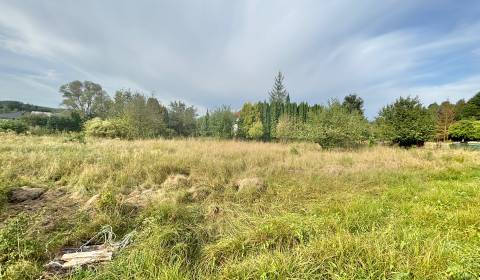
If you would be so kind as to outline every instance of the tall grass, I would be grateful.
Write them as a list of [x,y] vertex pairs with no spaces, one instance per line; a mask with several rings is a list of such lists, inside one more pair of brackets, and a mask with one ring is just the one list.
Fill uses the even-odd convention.
[[[106,224],[111,224],[119,237],[135,229],[137,233],[134,243],[116,255],[114,261],[106,265],[79,270],[67,276],[72,279],[478,279],[480,275],[480,188],[480,153],[471,151],[428,148],[407,150],[389,147],[373,147],[352,151],[324,151],[314,144],[284,144],[203,140],[162,140],[132,141],[88,139],[86,144],[69,141],[61,137],[37,137],[0,135],[0,189],[2,207],[0,236],[11,241],[11,225],[19,222],[19,211],[4,201],[5,194],[13,187],[26,185],[65,190],[65,196],[77,203],[68,210],[54,211],[62,206],[63,200],[54,201],[35,213],[26,211],[32,218],[23,225],[26,229],[20,238],[28,241],[28,254],[20,252],[7,242],[5,252],[0,251],[3,275],[17,275],[27,263],[32,277],[40,274],[41,266],[64,246],[78,246]],[[243,194],[236,191],[235,182],[240,179],[257,177],[265,180],[266,190]],[[163,193],[143,205],[127,205],[124,200],[140,189]],[[167,190],[162,183],[170,176],[179,174],[189,177],[189,187]],[[85,208],[84,203],[98,193],[100,198],[93,208]],[[192,199],[189,192],[201,189],[208,195]],[[58,221],[45,227],[45,220]]]

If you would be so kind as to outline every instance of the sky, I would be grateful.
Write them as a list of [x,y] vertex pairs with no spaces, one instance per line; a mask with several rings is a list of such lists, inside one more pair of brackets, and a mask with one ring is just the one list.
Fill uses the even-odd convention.
[[424,104],[471,97],[480,90],[480,3],[476,0],[294,0],[188,0],[141,0],[135,1],[99,0],[0,0],[0,100],[17,100],[38,105],[58,107],[62,100],[58,90],[61,85],[74,80],[88,80],[101,84],[111,96],[118,89],[127,88],[155,96],[165,105],[174,100],[182,100],[199,108],[200,112],[225,104],[239,110],[243,103],[261,101],[267,98],[277,72],[282,71],[285,76],[285,84],[293,101],[325,104],[332,98],[342,99],[347,94],[355,93],[364,99],[367,117],[373,118],[383,106],[402,96],[418,96]]

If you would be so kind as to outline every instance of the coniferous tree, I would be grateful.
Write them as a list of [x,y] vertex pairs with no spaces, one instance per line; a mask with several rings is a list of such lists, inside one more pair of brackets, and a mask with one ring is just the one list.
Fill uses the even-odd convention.
[[480,92],[479,92],[469,100],[468,101],[465,105],[462,111],[462,119],[475,119],[479,120],[480,118]]
[[285,103],[287,100],[287,96],[289,101],[290,98],[289,95],[283,83],[284,81],[284,77],[283,73],[279,71],[275,79],[274,85],[272,89],[269,93],[270,103]]

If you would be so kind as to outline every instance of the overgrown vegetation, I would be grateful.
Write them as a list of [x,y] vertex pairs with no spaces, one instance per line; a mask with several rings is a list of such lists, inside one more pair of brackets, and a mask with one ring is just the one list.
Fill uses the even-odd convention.
[[[157,98],[127,89],[117,90],[112,98],[103,89],[101,85],[88,81],[73,81],[60,87],[60,91],[66,111],[49,115],[54,110],[45,109],[49,114],[42,114],[38,112],[24,114],[20,120],[3,121],[0,125],[0,131],[28,132],[39,135],[52,133],[77,132],[84,130],[86,136],[128,139],[166,138],[179,137],[204,137],[224,139],[237,139],[263,141],[280,141],[284,142],[306,141],[320,144],[324,148],[354,148],[377,142],[381,142],[408,147],[415,145],[422,145],[427,141],[468,140],[477,140],[479,131],[470,131],[469,137],[459,136],[457,127],[480,117],[480,92],[466,102],[462,99],[455,104],[445,101],[439,105],[434,103],[426,107],[417,98],[401,97],[381,110],[374,121],[369,122],[364,115],[363,99],[355,94],[346,95],[343,101],[332,99],[325,105],[292,102],[284,82],[286,77],[280,71],[275,78],[273,88],[268,93],[268,101],[253,103],[246,102],[238,112],[225,105],[212,110],[208,110],[205,115],[198,117],[196,108],[179,101],[173,101],[167,106],[161,104]],[[4,106],[14,105],[19,108],[42,109],[31,105],[22,106],[6,102]],[[453,131],[449,128],[455,124]]]
[[133,230],[137,232],[133,244],[117,254],[112,263],[76,271],[66,279],[479,279],[480,226],[478,220],[480,193],[480,158],[478,152],[440,148],[430,144],[420,149],[402,149],[393,147],[375,146],[352,151],[328,151],[311,142],[290,144],[193,139],[187,140],[147,140],[87,139],[85,144],[50,136],[21,136],[0,133],[0,194],[4,195],[14,187],[28,185],[49,189],[41,198],[16,205],[1,199],[0,224],[0,279],[35,279],[41,275],[48,278],[41,267],[63,247],[78,247],[109,223],[119,238]]

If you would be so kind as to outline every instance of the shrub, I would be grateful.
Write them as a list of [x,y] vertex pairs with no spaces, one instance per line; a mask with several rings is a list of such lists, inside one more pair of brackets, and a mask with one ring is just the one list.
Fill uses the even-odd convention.
[[23,122],[19,120],[0,120],[0,131],[6,131],[4,132],[11,131],[12,131],[19,134],[20,133],[25,133],[28,129],[27,125]]
[[399,97],[394,103],[383,108],[380,112],[376,121],[379,128],[380,137],[385,140],[398,144],[401,146],[422,145],[426,141],[431,139],[435,130],[435,119],[431,112],[421,104],[418,98],[413,98],[409,97],[405,98]]
[[302,134],[302,130],[304,129],[304,124],[287,115],[282,115],[279,119],[278,123],[276,126],[275,130],[275,134],[274,136],[278,139],[282,141],[287,141],[291,140],[300,139]]
[[261,139],[263,136],[263,125],[261,121],[258,121],[253,124],[253,126],[248,130],[247,134],[248,138],[255,139]]
[[129,125],[126,121],[122,119],[118,119],[102,120],[98,118],[94,118],[86,122],[84,126],[86,136],[102,137],[109,138],[128,138],[132,135],[131,129]]
[[335,148],[333,147],[349,148],[356,147],[368,139],[369,131],[369,125],[366,119],[362,116],[360,112],[355,110],[351,112],[337,101],[335,100],[330,103],[328,107],[313,115],[306,126],[305,138],[319,144],[324,148]]
[[450,138],[454,140],[468,141],[471,140],[480,140],[480,121],[470,120],[461,120],[451,125],[448,130]]

